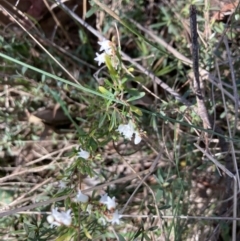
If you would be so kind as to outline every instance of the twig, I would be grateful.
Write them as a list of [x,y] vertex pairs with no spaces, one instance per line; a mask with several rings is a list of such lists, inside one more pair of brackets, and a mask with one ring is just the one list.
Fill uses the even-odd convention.
[[[0,218],[6,216],[13,215],[20,212],[33,209],[39,207],[48,205],[55,202],[62,201],[70,197],[74,197],[76,195],[74,194],[70,195],[66,195],[59,197],[50,199],[45,201],[39,202],[26,206],[10,210],[6,211],[0,213]],[[131,180],[137,177],[137,176],[149,173],[149,169],[147,170],[145,170],[136,174],[129,175],[125,177],[121,178],[96,186],[81,191],[84,193],[90,192],[94,190],[100,190],[107,186],[114,184],[119,183],[126,181]]]
[[[159,225],[162,230],[162,236],[165,236],[164,238],[166,239],[166,235],[165,235],[163,223],[162,225],[162,219],[158,208],[156,199],[155,195],[153,191],[150,187],[145,181],[153,172],[155,169],[162,155],[162,152],[160,151],[155,159],[151,165],[149,169],[149,173],[143,178],[141,178],[138,174],[138,177],[140,181],[134,191],[129,198],[122,209],[121,209],[120,213],[122,214],[133,198],[137,191],[141,186],[143,184],[148,188],[152,195],[154,202],[156,212],[158,217]],[[123,159],[124,161],[128,166],[131,170],[135,172],[133,168]]]
[[[194,87],[196,94],[197,102],[198,106],[199,114],[203,122],[204,127],[214,130],[219,133],[224,133],[218,126],[214,125],[214,121],[210,120],[204,101],[200,85],[199,73],[198,56],[198,46],[197,35],[196,6],[191,5],[190,10],[190,23],[192,42],[193,65],[194,77]],[[231,187],[232,177],[234,181],[234,185],[237,185],[236,180],[238,181],[238,185],[240,185],[239,178],[238,170],[236,161],[232,162],[234,163],[235,170],[237,174],[236,178],[231,172],[233,171],[231,166],[232,158],[229,153],[225,157],[225,163],[226,167],[217,162],[216,160],[211,157],[208,152],[205,152],[205,155],[227,174],[225,181],[226,190],[225,198],[229,197],[230,191],[232,192]],[[227,151],[229,147],[228,143],[226,143],[225,139],[219,136],[219,145],[222,152]],[[233,217],[236,217],[237,207],[236,201],[234,202],[233,211]],[[233,221],[232,226],[233,231],[231,231],[236,233],[236,221]],[[231,148],[232,156],[235,157],[234,150],[234,146],[231,140]],[[224,203],[221,208],[222,210],[226,210],[228,203]],[[230,125],[228,125],[229,137],[232,138],[232,135],[230,129]],[[233,67],[231,70],[232,76],[232,80],[234,80]],[[236,239],[235,235],[233,235],[231,240],[235,241]],[[234,201],[237,194],[237,189],[234,193]],[[235,101],[235,110],[238,106],[237,101]],[[238,96],[235,92],[234,94],[235,100]],[[199,150],[203,151],[199,146],[195,145]],[[225,99],[223,94],[224,104],[225,106]],[[208,142],[207,135],[206,137],[206,142]],[[229,55],[229,49],[227,49],[227,50]],[[236,93],[236,86],[234,89]],[[228,56],[228,57],[230,61],[230,56]],[[227,110],[225,107],[225,111]]]
[[4,12],[8,16],[16,23],[18,24],[20,28],[24,30],[38,45],[41,49],[43,49],[45,53],[47,53],[49,57],[55,61],[68,75],[73,81],[79,85],[81,85],[80,84],[72,74],[57,60],[43,45],[28,31],[16,18],[7,11],[4,7],[0,5],[0,10]]
[[[128,61],[132,64],[144,74],[145,74],[154,82],[155,82],[168,92],[177,100],[183,103],[188,106],[191,106],[191,103],[184,98],[176,92],[169,86],[166,84],[152,73],[136,62],[126,54],[125,53],[121,51],[121,54],[124,59]],[[82,19],[63,4],[58,0],[57,0],[58,2],[64,10],[68,12],[72,17],[87,29],[93,34],[100,39],[105,39],[105,37],[96,30],[93,28]],[[112,14],[114,14],[114,16],[118,21],[119,19],[119,17],[113,12],[110,9],[106,8],[104,9],[106,10]],[[98,3],[99,3],[99,1],[95,1]],[[102,4],[99,5],[102,6]]]

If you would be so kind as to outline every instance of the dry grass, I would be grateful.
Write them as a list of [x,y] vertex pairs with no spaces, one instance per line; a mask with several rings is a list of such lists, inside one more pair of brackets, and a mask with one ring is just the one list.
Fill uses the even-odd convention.
[[[0,5],[0,48],[1,66],[0,76],[1,86],[0,99],[2,148],[0,154],[1,237],[5,240],[55,240],[55,236],[67,235],[67,228],[50,229],[45,217],[53,206],[73,208],[74,218],[81,220],[78,228],[74,229],[76,240],[88,240],[87,229],[94,240],[233,240],[240,240],[238,222],[238,194],[240,186],[238,170],[239,128],[239,57],[238,9],[237,2],[226,5],[224,0],[218,5],[213,1],[198,1],[198,31],[200,47],[200,62],[201,89],[210,124],[206,125],[198,111],[199,104],[194,93],[189,18],[189,7],[192,1],[131,1],[92,1],[93,7],[86,1],[66,1],[61,7],[52,1],[37,1],[40,5],[35,4],[31,1],[27,4],[22,0],[14,7],[15,1],[3,1]],[[126,92],[112,101],[97,89],[101,86],[113,92],[111,84],[113,74],[109,73],[108,68],[99,68],[93,60],[98,49],[97,41],[104,36],[121,46],[121,53],[125,74],[120,77],[126,80]],[[85,218],[82,205],[78,207],[69,201],[79,187],[90,195],[93,201],[98,200],[97,196],[106,192],[116,197],[119,210],[123,215],[123,224],[106,227],[96,224],[96,218]],[[116,133],[117,124],[127,120],[132,115],[141,129],[143,141],[138,145],[118,137]],[[75,158],[79,146],[83,146],[91,152],[91,158],[86,164]],[[125,107],[133,87],[139,92],[145,92],[145,96],[132,102],[130,110]],[[65,180],[67,187],[63,189],[59,188],[59,180]],[[142,111],[143,115],[139,117],[133,107]],[[231,6],[230,18],[225,14]],[[90,17],[89,10],[95,12]]]

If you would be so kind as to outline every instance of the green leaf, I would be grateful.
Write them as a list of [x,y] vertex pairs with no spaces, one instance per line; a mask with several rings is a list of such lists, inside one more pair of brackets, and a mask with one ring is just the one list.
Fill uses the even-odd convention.
[[121,234],[117,233],[118,239],[120,241],[127,241],[125,239]]
[[142,98],[144,95],[145,97],[145,92],[139,92],[138,90],[134,89],[130,89],[126,90],[129,91],[127,92],[133,96],[131,97],[126,101],[128,102]]
[[109,91],[102,86],[99,86],[98,88],[101,93],[105,95],[109,93]]
[[107,116],[106,112],[100,119],[99,122],[98,126],[100,129],[103,125]]
[[165,210],[171,208],[171,205],[164,205],[158,208],[160,210]]
[[133,238],[133,240],[136,240],[137,237],[143,234],[144,231],[142,227],[140,227],[136,233]]
[[156,230],[160,227],[157,226],[154,226],[152,227],[151,227],[147,230],[152,231]]
[[88,144],[94,152],[95,150],[96,152],[96,150],[98,147],[98,145],[94,138],[91,137],[88,142]]
[[103,86],[99,86],[98,90],[99,88],[99,90],[102,94],[110,96],[110,95],[113,96],[113,94],[105,88]]
[[92,239],[92,237],[86,228],[84,227],[83,229],[85,234],[88,239]]
[[145,232],[144,234],[145,240],[150,241],[152,241],[151,237],[150,239],[149,237]]
[[[65,79],[61,78],[57,76],[44,71],[33,66],[20,61],[15,58],[13,58],[0,52],[0,57],[1,57],[9,61],[13,62],[22,66],[25,66],[30,69],[36,72],[46,75],[46,77],[52,78],[63,83],[65,83],[78,89],[86,93],[88,93],[93,94],[93,95],[102,97],[102,98],[111,100],[123,105],[126,105],[126,103],[118,99],[113,99],[113,97],[107,97],[107,96],[100,93],[89,88],[87,88],[78,83],[79,84],[74,83],[73,81],[69,81]],[[39,88],[40,90],[40,85]],[[45,88],[47,88],[46,86]]]
[[166,66],[166,67],[160,70],[156,73],[156,76],[162,76],[167,74],[176,69],[176,66],[171,66],[173,67],[169,66]]
[[95,4],[86,14],[85,17],[88,18],[97,12],[99,9]]
[[156,195],[156,200],[158,203],[163,196],[163,190],[159,189],[158,188]]
[[70,241],[72,237],[72,235],[70,235],[67,233],[65,233],[65,234],[57,238],[56,241]]
[[226,117],[226,112],[222,112],[220,115],[220,119],[222,119]]
[[114,110],[111,117],[109,129],[111,131],[114,127],[115,125],[116,127],[116,111]]
[[132,111],[137,114],[137,115],[142,116],[142,111],[138,108],[132,105],[130,105],[130,107],[131,111]]
[[25,66],[23,66],[21,71],[22,73],[23,76],[26,72],[28,68]]
[[110,56],[109,57],[106,53],[105,58],[105,62],[111,76],[117,76],[117,73],[113,66],[111,61]]
[[128,81],[128,78],[124,78],[121,80],[121,84],[123,84]]
[[184,112],[188,107],[184,105],[179,107],[181,108],[180,109],[179,108],[180,112]]

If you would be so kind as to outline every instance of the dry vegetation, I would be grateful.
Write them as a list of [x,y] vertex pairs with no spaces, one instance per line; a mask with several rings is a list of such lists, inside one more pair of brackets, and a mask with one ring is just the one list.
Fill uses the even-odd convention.
[[[238,171],[239,151],[239,86],[240,82],[239,41],[239,15],[238,1],[214,0],[184,1],[170,0],[112,0],[70,0],[62,1],[64,5],[59,5],[57,0],[0,0],[0,7],[0,133],[1,137],[0,168],[0,185],[1,209],[0,236],[2,240],[92,240],[198,240],[235,241],[240,240],[238,193],[240,189],[240,181]],[[105,192],[116,197],[119,211],[123,214],[120,225],[101,226],[94,215],[86,216],[83,206],[70,202],[78,187],[85,191],[94,201]],[[103,36],[114,42],[121,50],[123,67],[120,74],[110,68],[98,66],[94,59],[99,47],[97,43]],[[191,4],[196,4],[198,11],[199,58],[200,84],[203,103],[195,95],[196,86],[193,78],[189,10]],[[66,227],[51,228],[45,218],[53,206],[72,208],[77,228],[71,230]],[[120,123],[126,123],[131,116],[141,131],[142,139],[140,145],[134,145],[133,141],[125,140],[115,131]],[[80,146],[91,153],[91,158],[85,162],[76,156]],[[206,120],[200,112],[201,104],[205,107]],[[118,76],[122,82],[121,88],[114,82]],[[61,189],[58,185],[62,179],[67,186]]]

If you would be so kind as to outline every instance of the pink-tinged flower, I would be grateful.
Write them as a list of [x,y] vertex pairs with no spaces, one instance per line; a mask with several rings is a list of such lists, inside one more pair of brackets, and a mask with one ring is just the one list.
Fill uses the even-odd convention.
[[78,193],[74,199],[73,200],[73,201],[78,202],[87,203],[89,201],[89,197],[81,192],[80,188],[78,191]]
[[105,52],[104,52],[100,54],[98,53],[95,54],[98,56],[93,59],[98,62],[98,66],[99,66],[104,63],[105,63]]
[[57,208],[53,208],[52,211],[51,216],[50,214],[47,218],[47,220],[51,225],[52,228],[54,226],[52,225],[59,226],[63,225],[67,226],[70,226],[72,221],[71,212],[71,210],[70,209],[65,212],[64,211],[60,212],[57,211]]
[[107,221],[112,223],[113,225],[115,223],[119,225],[120,223],[120,218],[123,216],[118,214],[118,210],[115,210],[115,211],[112,216],[112,218],[106,217]]
[[121,134],[127,139],[131,140],[133,135],[134,134],[135,134],[134,143],[135,144],[137,145],[138,144],[141,142],[141,137],[138,131],[135,130],[133,122],[130,120],[128,124],[120,124],[117,130],[120,134]]
[[90,157],[90,153],[80,148],[80,152],[79,150],[78,155],[79,158],[88,159]]

